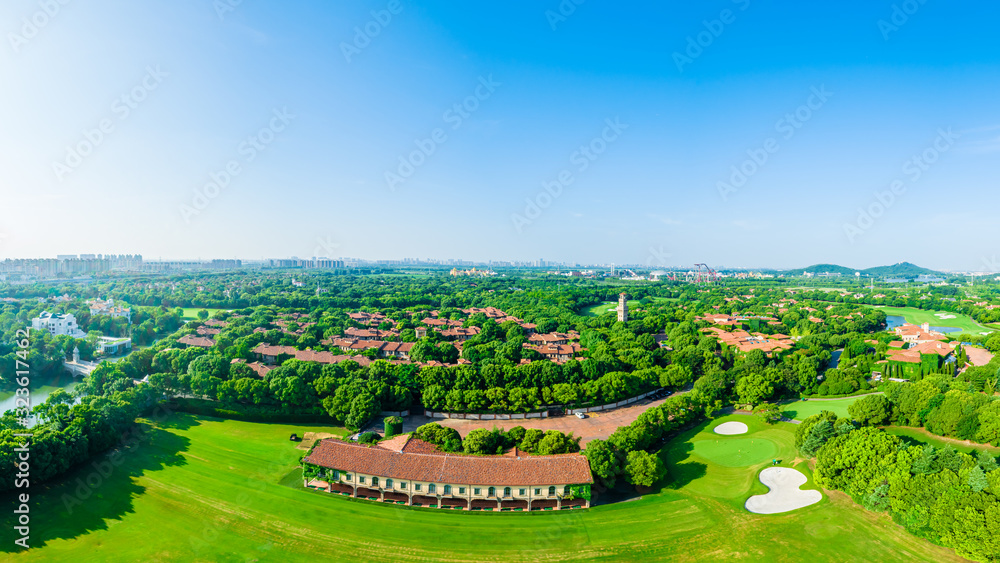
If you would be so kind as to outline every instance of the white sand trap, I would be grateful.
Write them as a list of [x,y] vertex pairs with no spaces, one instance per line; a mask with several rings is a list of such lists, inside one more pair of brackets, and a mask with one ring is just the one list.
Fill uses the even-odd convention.
[[807,482],[806,476],[797,470],[784,467],[769,467],[760,472],[759,480],[771,490],[767,494],[751,496],[745,503],[745,508],[751,512],[761,514],[773,514],[787,512],[817,503],[822,499],[822,494],[817,490],[801,490],[800,486]]
[[714,428],[714,432],[721,435],[733,435],[744,434],[748,432],[748,427],[745,423],[732,421],[721,424]]

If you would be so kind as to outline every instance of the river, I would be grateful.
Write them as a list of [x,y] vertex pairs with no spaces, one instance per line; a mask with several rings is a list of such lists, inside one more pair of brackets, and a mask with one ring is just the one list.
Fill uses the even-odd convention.
[[[58,376],[47,383],[31,390],[29,394],[31,408],[44,402],[51,393],[58,389],[63,389],[71,393],[76,386],[80,384],[80,380],[75,380],[70,374],[66,373]],[[0,392],[0,412],[5,412],[14,408],[16,403],[16,395],[12,392]]]

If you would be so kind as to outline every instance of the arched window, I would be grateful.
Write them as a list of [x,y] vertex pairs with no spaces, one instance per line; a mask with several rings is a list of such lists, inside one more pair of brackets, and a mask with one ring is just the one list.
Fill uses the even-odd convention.
[[451,486],[449,485],[445,485],[444,488],[444,494],[449,495],[451,494]]
[[570,493],[570,485],[569,487],[568,485],[564,487],[563,494],[564,496],[568,496]]
[[504,496],[507,497],[511,496],[511,488],[509,487],[505,487],[504,490]]
[[436,493],[436,485],[434,484],[429,484],[428,487],[428,492],[431,493]]
[[488,492],[488,496],[492,497],[496,495],[496,492],[495,487],[489,487]]
[[548,495],[550,496],[554,496],[556,493],[556,487],[554,486],[550,486],[548,490]]
[[373,477],[372,480],[372,486],[377,487],[379,486],[379,478],[377,477]]
[[386,488],[391,489],[393,488],[393,480],[391,479],[387,479],[386,482]]

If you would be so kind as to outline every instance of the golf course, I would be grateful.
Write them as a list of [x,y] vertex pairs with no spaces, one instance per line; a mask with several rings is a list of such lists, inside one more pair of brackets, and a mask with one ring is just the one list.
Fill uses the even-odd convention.
[[[174,413],[157,422],[142,420],[140,439],[123,451],[120,464],[113,468],[105,455],[49,484],[31,484],[31,550],[18,554],[10,541],[2,547],[7,561],[312,561],[324,559],[359,561],[472,560],[568,560],[572,559],[706,561],[961,561],[949,551],[909,535],[883,515],[867,512],[840,493],[823,491],[819,503],[781,514],[753,514],[743,507],[749,496],[769,493],[757,476],[776,459],[782,467],[794,467],[808,478],[801,490],[815,490],[807,460],[796,458],[791,424],[767,425],[754,416],[732,415],[705,422],[674,437],[660,453],[669,467],[669,478],[649,492],[629,500],[578,511],[533,513],[473,513],[393,506],[355,500],[303,488],[297,462],[302,453],[288,438],[291,433],[342,431],[322,426],[251,423]],[[748,424],[748,433],[724,437],[711,431],[717,424],[734,420]],[[11,527],[9,510],[3,525]]]
[[849,417],[848,410],[849,406],[865,395],[857,395],[835,399],[823,399],[821,398],[796,401],[782,406],[782,413],[788,418],[799,420],[804,420],[808,417],[819,413],[826,410],[836,413],[838,417]]
[[982,325],[966,315],[941,311],[931,311],[910,307],[893,307],[886,306],[877,308],[888,316],[902,316],[907,323],[918,325],[925,323],[938,327],[950,327],[959,329],[963,332],[978,334],[985,332],[991,332],[995,330]]

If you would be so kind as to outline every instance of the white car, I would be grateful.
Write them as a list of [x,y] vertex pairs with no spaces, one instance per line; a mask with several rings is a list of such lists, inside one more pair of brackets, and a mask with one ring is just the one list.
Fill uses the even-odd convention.
[[588,417],[583,413],[575,413],[575,416],[579,419],[585,419]]

